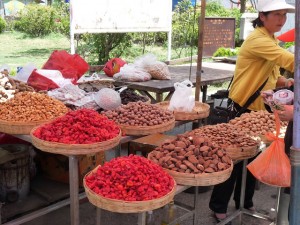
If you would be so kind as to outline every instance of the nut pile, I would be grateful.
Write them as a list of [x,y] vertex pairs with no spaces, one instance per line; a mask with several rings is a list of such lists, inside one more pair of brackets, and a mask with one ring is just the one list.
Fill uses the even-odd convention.
[[25,83],[21,81],[15,80],[9,77],[9,73],[6,69],[2,71],[0,71],[0,102],[5,102],[9,99],[13,98],[16,93],[26,91],[36,91],[31,87],[29,86]]
[[225,123],[220,123],[222,124],[211,125],[207,125],[193,130],[188,133],[191,135],[195,135],[205,137],[209,139],[215,144],[219,146],[224,148],[229,147],[242,147],[255,146],[259,143],[245,133],[242,128],[236,127],[232,125]]
[[110,110],[102,112],[104,114],[110,119],[114,120],[117,124],[135,126],[149,126],[158,125],[174,120],[174,115],[171,111],[163,110],[159,107],[155,105],[148,104],[140,101],[137,102],[131,102],[126,105],[123,105],[114,110]]
[[126,105],[127,104],[130,102],[135,102],[139,101],[146,102],[148,101],[148,98],[146,96],[138,95],[138,94],[133,91],[135,90],[129,89],[125,89],[127,90],[123,90],[120,94],[122,104]]
[[[249,113],[245,113],[240,116],[229,121],[229,123],[242,130],[251,136],[256,137],[261,136],[259,135],[264,135],[268,132],[274,132],[276,128],[275,122],[275,118],[274,114],[268,112],[263,110],[259,111],[253,111]],[[284,134],[287,126],[287,122],[282,122],[281,120],[281,130],[280,132]]]
[[16,93],[21,92],[27,91],[32,92],[36,91],[34,89],[34,88],[28,85],[24,82],[17,80],[16,80],[9,78],[9,79],[13,86],[15,86]]
[[65,114],[68,110],[68,109],[63,103],[44,94],[33,92],[21,92],[16,94],[13,98],[1,104],[0,105],[0,120],[11,121],[27,122],[34,121],[45,121],[53,119],[57,117]]
[[150,160],[160,165],[164,168],[174,171],[184,173],[200,174],[203,173],[211,173],[225,170],[230,167],[232,162],[230,157],[227,155],[225,150],[212,144],[208,139],[203,137],[197,136],[191,136],[184,134],[178,135],[176,139],[172,141],[166,141],[160,146],[154,149],[148,156]]
[[13,98],[15,93],[15,88],[11,83],[8,77],[5,72],[0,72],[0,102],[4,102],[8,100],[9,99]]

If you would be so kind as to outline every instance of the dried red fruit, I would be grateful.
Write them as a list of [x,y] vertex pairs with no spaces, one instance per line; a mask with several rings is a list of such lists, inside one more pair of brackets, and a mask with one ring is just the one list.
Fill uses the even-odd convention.
[[107,162],[96,171],[89,174],[85,180],[88,187],[96,193],[102,196],[109,198],[130,201],[144,201],[159,198],[169,193],[173,188],[175,184],[174,179],[159,166],[155,164],[151,161],[143,157],[136,155],[128,155],[130,156],[120,157],[113,159],[109,162]]

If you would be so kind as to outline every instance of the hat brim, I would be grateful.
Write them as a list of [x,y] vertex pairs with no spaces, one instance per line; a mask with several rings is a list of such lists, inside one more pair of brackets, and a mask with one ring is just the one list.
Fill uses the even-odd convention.
[[279,3],[271,4],[263,8],[265,9],[262,10],[258,12],[266,12],[280,10],[287,10],[288,13],[295,13],[295,7],[289,4],[284,3],[280,2]]

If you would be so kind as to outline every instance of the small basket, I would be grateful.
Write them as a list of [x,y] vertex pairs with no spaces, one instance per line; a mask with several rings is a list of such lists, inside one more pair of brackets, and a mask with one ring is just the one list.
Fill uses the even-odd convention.
[[241,160],[251,158],[255,156],[258,153],[259,147],[258,145],[254,145],[256,146],[240,147],[224,147],[224,150],[225,148],[227,154],[231,157],[232,160]]
[[118,125],[121,129],[123,134],[128,135],[136,136],[147,135],[158,133],[160,133],[168,131],[174,128],[175,126],[175,119],[173,119],[163,124],[162,124],[151,126],[133,126],[118,124]]
[[[99,195],[92,191],[86,184],[86,176],[88,176],[91,172],[87,173],[84,178],[83,183],[88,200],[94,205],[102,209],[104,209],[112,212],[123,213],[138,213],[152,210],[157,209],[169,203],[174,199],[176,188],[176,183],[174,180],[174,186],[172,190],[167,194],[164,196],[157,199],[155,199],[144,201],[128,201],[112,199],[106,198]],[[96,171],[98,167],[92,171]]]
[[227,169],[222,171],[211,173],[194,174],[182,173],[174,171],[167,169],[163,169],[172,176],[175,180],[177,184],[195,186],[210,186],[222,183],[227,180],[230,176],[233,169],[233,164],[231,161],[231,166]]
[[[191,112],[187,112],[175,111],[174,110],[175,120],[179,121],[194,120],[206,118],[209,116],[210,111],[210,107],[208,104],[196,101],[193,109]],[[157,103],[157,105],[167,111],[170,103],[169,101],[165,101],[163,102]]]
[[29,135],[31,131],[34,127],[38,126],[44,123],[50,122],[52,120],[42,121],[32,121],[28,122],[10,121],[6,121],[0,120],[0,132],[7,133],[5,134],[23,135]]
[[56,142],[51,142],[42,140],[33,135],[34,131],[38,128],[34,128],[31,132],[30,135],[32,139],[32,143],[34,146],[42,151],[56,154],[69,155],[84,155],[96,153],[102,151],[108,150],[118,145],[121,139],[121,131],[117,136],[112,139],[106,141],[89,144],[67,144]]

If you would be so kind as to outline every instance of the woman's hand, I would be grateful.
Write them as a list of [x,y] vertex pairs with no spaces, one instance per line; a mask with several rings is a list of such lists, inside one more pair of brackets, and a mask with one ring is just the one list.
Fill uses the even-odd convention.
[[280,120],[285,121],[292,121],[293,119],[293,110],[294,106],[292,105],[282,105],[282,110],[276,110],[279,116]]

